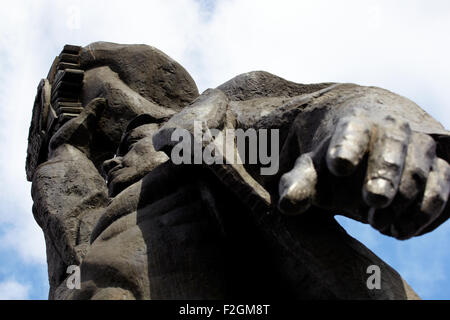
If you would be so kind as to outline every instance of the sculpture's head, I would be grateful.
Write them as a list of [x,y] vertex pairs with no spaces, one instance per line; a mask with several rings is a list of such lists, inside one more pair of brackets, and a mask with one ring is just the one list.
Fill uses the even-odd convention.
[[169,159],[165,153],[155,151],[152,141],[152,135],[159,129],[160,125],[159,121],[148,114],[141,114],[131,121],[128,125],[123,135],[117,152],[114,158],[104,161],[103,166],[104,173],[107,178],[107,183],[110,196],[113,197],[132,184],[138,181],[157,166]]
[[162,122],[181,110],[198,96],[198,90],[194,81],[186,70],[177,62],[156,48],[146,45],[127,45],[104,42],[96,42],[82,48],[80,55],[80,64],[85,72],[81,97],[82,105],[86,105],[93,99],[101,97],[106,99],[108,105],[103,112],[98,123],[100,133],[98,145],[105,146],[107,150],[92,150],[97,154],[90,158],[100,161],[94,164],[98,166],[106,159],[110,158],[115,151],[129,123],[137,116],[141,114],[148,114],[154,118],[156,122]]
[[152,135],[159,129],[159,125],[184,107],[198,96],[198,91],[195,83],[187,71],[178,63],[154,47],[143,45],[126,45],[103,42],[95,42],[81,49],[80,58],[80,65],[85,71],[81,100],[86,104],[93,99],[100,96],[106,99],[108,104],[98,123],[99,128],[102,133],[98,139],[104,139],[96,145],[110,146],[103,150],[90,150],[95,153],[91,158],[100,160],[95,164],[99,166],[103,160],[110,158],[116,147],[119,146],[114,158],[103,162],[103,173],[108,185],[110,196],[115,196],[127,187],[137,181],[159,164],[167,160],[167,156],[163,153],[154,151],[152,140]]
[[77,116],[95,98],[106,98],[107,105],[98,120],[97,127],[91,132],[94,136],[93,143],[89,148],[90,159],[98,167],[115,152],[127,124],[138,115],[147,113],[160,121],[166,120],[179,111],[198,96],[198,90],[194,81],[187,71],[177,62],[156,48],[145,45],[132,45],[103,42],[95,42],[84,47],[65,45],[60,55],[56,57],[48,75],[40,84],[33,109],[33,118],[30,128],[26,167],[28,180],[31,181],[36,167],[47,160],[48,142],[51,138],[67,120]]

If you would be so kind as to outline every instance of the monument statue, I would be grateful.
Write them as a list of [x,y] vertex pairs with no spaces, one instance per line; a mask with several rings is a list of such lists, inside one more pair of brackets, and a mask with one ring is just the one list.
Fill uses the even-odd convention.
[[[449,217],[448,197],[450,189],[450,134],[441,125],[410,100],[384,89],[341,83],[297,84],[263,71],[241,74],[216,88],[199,94],[195,82],[182,66],[152,46],[97,42],[84,47],[66,45],[54,62],[47,77],[40,82],[33,109],[26,163],[27,179],[32,182],[33,214],[45,235],[51,299],[214,299],[231,298],[358,299],[419,299],[416,294],[396,271],[344,231],[333,217],[338,214],[369,224],[383,234],[403,240],[432,231]],[[202,153],[213,145],[211,155],[216,161],[173,162],[173,155],[181,140],[174,140],[174,133],[187,132]],[[240,149],[235,139],[223,139],[231,129],[248,133],[247,142],[255,132],[274,133],[276,145],[256,135],[258,153],[277,155],[271,171],[265,158],[247,161],[255,144]],[[82,287],[72,289],[67,284],[69,266],[80,266]],[[369,270],[375,266],[379,271],[379,286],[368,286]],[[195,150],[185,149],[179,154],[184,160],[196,157]],[[227,152],[239,149],[231,158]]]

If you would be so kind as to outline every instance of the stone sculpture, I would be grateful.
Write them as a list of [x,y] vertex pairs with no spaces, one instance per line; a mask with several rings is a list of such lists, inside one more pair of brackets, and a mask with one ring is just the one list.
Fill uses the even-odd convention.
[[[182,66],[157,49],[144,45],[126,45],[99,42],[83,47],[67,45],[55,60],[46,79],[39,83],[30,129],[26,166],[27,178],[32,181],[33,215],[45,234],[51,299],[203,299],[253,297],[312,299],[419,299],[397,272],[343,230],[333,218],[337,213],[371,225],[386,235],[406,239],[432,231],[447,219],[450,211],[447,204],[450,185],[449,132],[410,100],[383,89],[349,84],[326,83],[307,85],[294,83],[262,71],[243,74],[199,95],[195,82]],[[279,130],[279,170],[273,175],[260,175],[261,163],[173,164],[169,157],[176,143],[171,138],[174,131],[184,129],[197,139],[193,126],[194,120],[202,123],[202,134],[216,128],[220,133],[230,128]],[[66,286],[67,268],[72,265],[81,266],[81,290],[71,290]],[[368,266],[380,267],[381,287],[374,289],[367,286]],[[217,137],[211,136],[209,142],[219,144]],[[235,148],[234,142],[228,142],[227,147]]]

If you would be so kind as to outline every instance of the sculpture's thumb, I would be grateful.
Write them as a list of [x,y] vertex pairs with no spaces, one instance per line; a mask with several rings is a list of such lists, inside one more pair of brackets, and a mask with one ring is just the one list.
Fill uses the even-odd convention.
[[83,149],[90,143],[91,137],[97,123],[99,117],[107,105],[105,98],[96,98],[91,101],[80,114],[79,116],[68,121],[54,134],[49,143],[49,149],[50,151],[54,150],[61,145],[65,143],[68,143],[78,148]]

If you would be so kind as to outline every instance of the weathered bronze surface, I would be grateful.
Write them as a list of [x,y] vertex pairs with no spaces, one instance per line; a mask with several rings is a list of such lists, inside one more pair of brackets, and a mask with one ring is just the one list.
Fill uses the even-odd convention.
[[[84,47],[66,46],[53,64],[47,77],[39,83],[30,129],[26,168],[27,176],[32,183],[33,215],[45,234],[51,299],[200,299],[254,297],[310,299],[415,299],[419,298],[397,272],[343,230],[333,218],[337,213],[371,225],[382,233],[400,239],[407,239],[433,230],[447,219],[450,211],[447,205],[450,185],[449,134],[441,125],[410,100],[383,89],[349,84],[324,83],[308,85],[293,83],[263,71],[245,73],[199,95],[195,82],[182,66],[157,49],[144,45],[126,45],[98,42]],[[279,129],[279,170],[274,175],[260,175],[261,164],[173,164],[169,157],[174,144],[170,134],[181,127],[194,135],[193,121],[202,121],[205,130],[248,129]],[[71,265],[81,266],[81,290],[69,290],[66,284],[66,268]],[[368,289],[366,269],[372,265],[380,266],[381,289]]]

